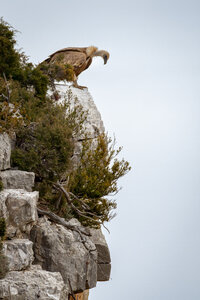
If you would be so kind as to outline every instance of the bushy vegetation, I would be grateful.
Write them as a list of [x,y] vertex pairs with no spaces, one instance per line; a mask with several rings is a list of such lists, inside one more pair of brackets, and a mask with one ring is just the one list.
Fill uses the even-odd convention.
[[14,37],[15,35],[15,31],[8,23],[4,22],[2,18],[1,17],[0,28],[0,71],[1,77],[4,73],[6,77],[15,76],[19,73],[20,67],[20,56],[19,52],[16,51],[14,47],[16,43],[16,41]]
[[27,57],[22,53],[21,53],[15,49],[16,42],[15,35],[16,31],[7,23],[2,19],[0,19],[0,75],[5,82],[11,78],[21,84],[21,87],[34,87],[35,91],[33,92],[40,98],[44,98],[46,94],[48,81],[48,77],[40,71],[39,67],[35,67],[32,63],[28,63]]
[[[54,64],[49,65],[45,62],[41,63],[39,67],[42,72],[47,75],[51,83],[51,85],[54,85],[54,80],[60,81],[64,80],[69,81],[73,81],[74,79],[74,71],[73,66],[72,66],[68,64],[63,64],[62,65],[61,60],[58,60],[53,63]],[[57,57],[61,57],[61,54],[60,56]]]
[[[122,159],[120,162],[116,157],[121,152],[122,148],[115,150],[115,143],[104,134],[102,134],[97,137],[96,144],[91,146],[91,142],[87,140],[83,143],[83,147],[80,159],[80,164],[73,172],[70,179],[69,186],[70,191],[80,199],[83,199],[85,204],[89,207],[86,210],[91,217],[92,215],[92,220],[85,219],[84,216],[79,217],[83,224],[88,225],[98,225],[99,221],[103,222],[111,220],[114,216],[111,211],[116,207],[115,201],[107,198],[107,196],[116,194],[118,190],[117,182],[119,178],[125,175],[130,169],[129,163]],[[74,201],[81,211],[81,204],[74,196]],[[77,213],[75,217],[78,217]]]
[[12,162],[13,166],[18,166],[20,169],[35,172],[38,181],[44,180],[55,181],[61,180],[62,175],[60,175],[70,168],[70,162],[73,151],[72,129],[70,128],[65,115],[65,107],[63,106],[54,105],[50,102],[46,103],[34,122],[31,122],[26,126],[21,127],[17,132],[17,136],[16,147],[12,154]]
[[70,110],[69,103],[68,101],[63,105],[56,105],[49,99],[37,113],[37,117],[32,110],[34,122],[29,122],[27,126],[23,126],[16,131],[17,137],[15,149],[12,152],[11,160],[12,166],[17,167],[22,170],[31,171],[35,173],[36,177],[36,188],[40,193],[40,203],[55,210],[57,198],[57,192],[52,187],[53,183],[62,181],[72,169],[72,158],[74,150],[74,139],[73,137],[77,131],[81,130],[83,120],[78,123],[75,122],[75,117],[79,110],[78,106],[76,110]]
[[87,115],[79,104],[72,108],[70,103],[72,94],[68,94],[65,105],[58,105],[55,100],[47,96],[48,86],[53,84],[55,78],[60,80],[64,79],[71,80],[73,76],[73,69],[70,65],[59,66],[59,59],[53,67],[46,64],[35,66],[27,61],[26,56],[15,49],[15,30],[1,19],[0,26],[0,107],[0,132],[16,132],[16,146],[12,154],[12,166],[20,169],[34,172],[36,176],[35,189],[40,192],[39,206],[44,209],[53,211],[59,215],[68,218],[75,216],[85,225],[97,227],[106,221],[110,220],[113,216],[112,212],[116,205],[115,201],[108,196],[118,191],[117,183],[118,179],[126,174],[131,169],[127,161],[116,159],[121,149],[115,150],[113,141],[105,135],[100,135],[95,142],[85,136],[85,141],[82,146],[82,150],[77,168],[73,167],[72,161],[76,136],[84,133],[83,125]]
[[8,271],[8,263],[6,258],[2,252],[3,246],[3,242],[2,242],[5,236],[6,230],[6,225],[5,220],[4,218],[0,218],[0,279],[4,278],[6,274]]

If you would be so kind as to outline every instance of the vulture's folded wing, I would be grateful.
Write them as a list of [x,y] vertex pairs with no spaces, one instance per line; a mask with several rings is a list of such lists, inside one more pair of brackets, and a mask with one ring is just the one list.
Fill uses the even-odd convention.
[[64,52],[60,52],[53,55],[51,59],[51,62],[62,62],[62,64],[69,64],[73,66],[74,68],[78,68],[85,64],[86,60],[86,54],[85,54],[81,52],[68,51]]

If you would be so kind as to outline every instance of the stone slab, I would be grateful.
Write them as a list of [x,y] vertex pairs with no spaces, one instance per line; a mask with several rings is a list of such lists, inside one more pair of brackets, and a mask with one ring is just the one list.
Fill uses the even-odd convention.
[[26,239],[14,239],[12,240],[4,241],[3,244],[3,253],[7,258],[9,271],[17,271],[24,270],[31,266],[32,263],[34,259],[32,247],[33,243],[30,240]]
[[4,189],[23,189],[29,192],[31,192],[34,185],[35,175],[33,172],[29,172],[17,170],[8,170],[0,172],[0,178],[2,181]]
[[28,192],[24,190],[18,189],[7,189],[0,192],[0,217],[5,218],[7,230],[6,231],[6,236],[10,238],[16,237],[20,238],[24,237],[28,235],[32,227],[38,219],[37,208],[37,203],[39,196],[38,191],[32,192]]

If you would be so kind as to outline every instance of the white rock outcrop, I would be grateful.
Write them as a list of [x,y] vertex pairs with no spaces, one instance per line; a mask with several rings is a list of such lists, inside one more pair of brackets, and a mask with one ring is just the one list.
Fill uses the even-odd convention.
[[67,295],[65,289],[65,285],[63,281],[62,277],[59,272],[49,272],[42,270],[40,266],[33,266],[30,270],[23,271],[17,272],[19,271],[13,271],[8,273],[6,277],[0,281],[0,299],[6,300],[10,299],[11,300],[34,300],[38,299],[45,300],[67,300]]
[[0,194],[0,217],[5,218],[7,230],[5,235],[10,238],[17,237],[21,237],[29,235],[30,230],[38,218],[37,211],[37,203],[39,195],[37,191],[33,192],[28,192],[24,190],[18,189],[20,190],[12,189],[3,190]]

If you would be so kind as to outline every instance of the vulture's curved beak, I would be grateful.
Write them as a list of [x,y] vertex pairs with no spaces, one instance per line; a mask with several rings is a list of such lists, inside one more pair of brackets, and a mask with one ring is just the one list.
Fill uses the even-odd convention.
[[105,55],[103,56],[104,62],[104,64],[106,64],[108,60],[108,59],[107,55]]

